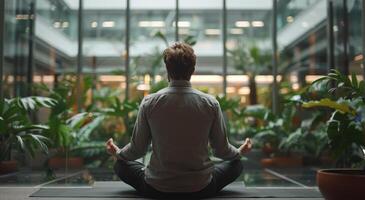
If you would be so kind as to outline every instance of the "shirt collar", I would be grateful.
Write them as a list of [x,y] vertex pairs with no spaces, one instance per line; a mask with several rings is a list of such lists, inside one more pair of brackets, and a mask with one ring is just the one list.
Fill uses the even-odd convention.
[[169,82],[169,86],[172,87],[191,87],[191,85],[190,81],[184,80],[172,80]]

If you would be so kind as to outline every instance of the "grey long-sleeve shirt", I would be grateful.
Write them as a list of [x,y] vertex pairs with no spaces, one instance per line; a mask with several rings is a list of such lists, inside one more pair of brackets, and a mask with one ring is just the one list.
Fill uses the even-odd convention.
[[229,143],[226,136],[226,129],[223,117],[218,101],[213,97],[191,88],[190,81],[172,81],[167,88],[163,89],[156,93],[146,96],[142,101],[130,143],[123,148],[119,154],[120,158],[126,160],[135,160],[143,156],[152,141],[152,152],[151,159],[145,170],[145,179],[147,183],[156,189],[163,192],[193,192],[201,190],[210,183],[212,176],[213,165],[208,155],[208,145],[209,143],[215,156],[224,160],[229,160],[239,158],[239,151]]

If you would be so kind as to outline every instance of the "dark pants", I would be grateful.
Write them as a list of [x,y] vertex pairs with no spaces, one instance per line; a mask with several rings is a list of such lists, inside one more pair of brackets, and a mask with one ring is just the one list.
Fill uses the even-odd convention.
[[145,181],[144,164],[134,161],[125,161],[119,160],[115,163],[114,170],[115,172],[121,180],[134,188],[142,195],[147,197],[160,198],[169,198],[173,197],[178,198],[202,198],[211,197],[215,195],[227,185],[231,183],[240,176],[243,168],[242,162],[239,160],[225,161],[214,165],[214,170],[212,175],[213,177],[211,183],[202,190],[197,192],[189,193],[170,193],[162,192],[158,191],[146,183]]

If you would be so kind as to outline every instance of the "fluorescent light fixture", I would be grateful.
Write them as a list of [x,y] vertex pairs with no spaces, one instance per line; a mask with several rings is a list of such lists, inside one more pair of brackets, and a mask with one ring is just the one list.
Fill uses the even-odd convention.
[[91,27],[93,28],[97,28],[98,24],[96,21],[92,21],[94,22],[91,22]]
[[333,31],[335,32],[339,32],[337,31],[339,30],[337,25],[334,25],[333,27]]
[[54,76],[52,75],[47,75],[39,76],[41,75],[37,75],[33,76],[33,82],[41,83],[39,82],[48,83],[53,83],[54,81]]
[[236,28],[232,28],[231,30],[230,28],[230,33],[235,35],[239,35],[243,34],[243,29]]
[[220,31],[221,33],[220,29],[206,29],[205,32],[206,35],[220,35]]
[[227,93],[236,93],[236,88],[234,87],[227,87],[226,90]]
[[103,75],[99,76],[99,81],[104,82],[123,82],[125,81],[125,77],[120,75]]
[[223,78],[222,76],[216,75],[192,75],[191,80],[192,83],[199,84],[218,84],[222,82]]
[[103,27],[107,28],[111,28],[115,26],[115,22],[113,21],[104,21],[102,24]]
[[302,27],[307,28],[309,26],[307,22],[302,22],[301,26],[302,24]]
[[68,28],[69,26],[69,22],[66,21],[62,23],[62,28]]
[[139,21],[139,24],[138,22],[139,27],[149,27],[160,28],[165,26],[165,22],[161,21]]
[[307,83],[311,83],[316,80],[323,77],[323,75],[307,75],[306,74],[305,79]]
[[[179,21],[178,23],[178,27],[183,27],[184,28],[192,26],[191,25],[190,21]],[[173,25],[174,28],[176,26],[176,22],[174,21],[172,25]]]
[[25,14],[19,14],[17,15],[16,16],[16,20],[28,20],[29,19],[29,15]]
[[262,21],[252,21],[252,23],[251,23],[253,27],[263,27],[264,26],[264,22]]
[[60,28],[61,26],[61,22],[56,21],[56,22],[53,23],[54,28]]
[[246,95],[250,94],[250,88],[248,87],[241,87],[238,91],[239,94],[242,95]]
[[235,24],[236,28],[237,27],[243,28],[242,27],[244,28],[245,27],[250,27],[250,22],[248,21],[236,21]]
[[287,16],[286,20],[287,20],[288,23],[290,23],[294,22],[294,20],[293,16]]

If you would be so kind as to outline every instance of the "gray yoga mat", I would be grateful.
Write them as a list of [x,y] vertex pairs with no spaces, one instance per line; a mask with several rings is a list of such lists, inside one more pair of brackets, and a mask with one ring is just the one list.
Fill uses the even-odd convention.
[[[33,197],[68,197],[73,198],[77,197],[98,198],[141,198],[134,189],[127,185],[120,182],[113,182],[107,181],[105,182],[95,182],[94,187],[80,187],[48,188],[41,188],[30,196]],[[244,188],[241,184],[233,184],[228,186],[215,197],[222,198],[318,198],[322,197],[320,193],[316,189],[308,188],[256,188],[252,187],[248,188]]]
[[[106,187],[111,184],[99,184],[99,186],[87,188],[81,188],[83,187],[75,188],[71,187],[63,188],[42,188],[35,192],[29,197],[58,197],[69,198],[81,197],[94,198],[141,198],[140,194],[139,196],[129,185],[115,184],[119,187],[111,186],[113,187]],[[245,188],[241,185],[228,185],[224,190],[219,193],[216,197],[221,198],[322,198],[321,194],[315,189],[299,188],[256,188],[252,187],[248,188]]]

